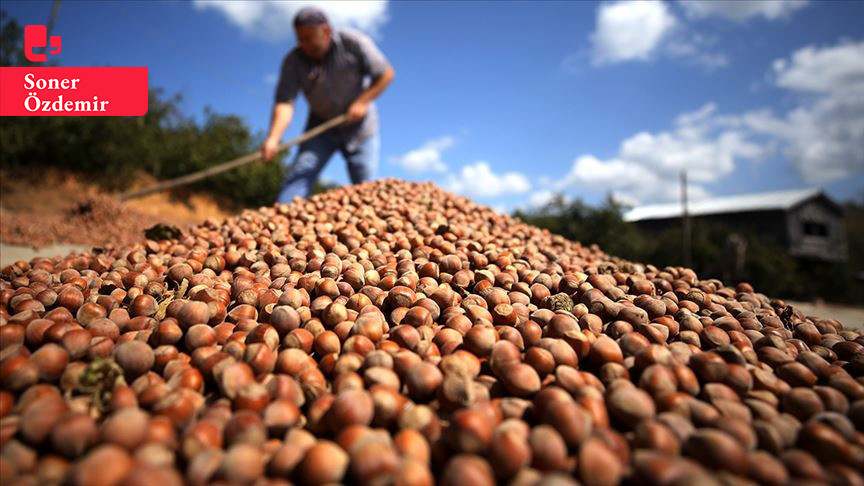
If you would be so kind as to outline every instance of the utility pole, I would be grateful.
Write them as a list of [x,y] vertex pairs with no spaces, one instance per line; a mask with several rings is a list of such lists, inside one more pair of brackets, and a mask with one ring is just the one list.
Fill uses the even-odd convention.
[[686,169],[681,171],[680,175],[682,210],[682,242],[683,262],[684,266],[689,267],[691,266],[691,227],[688,209],[687,186],[687,178]]

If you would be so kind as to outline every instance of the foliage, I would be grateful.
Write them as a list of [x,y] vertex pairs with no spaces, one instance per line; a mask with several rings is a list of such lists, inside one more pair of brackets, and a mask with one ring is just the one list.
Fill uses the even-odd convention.
[[[788,255],[780,245],[760,234],[693,219],[691,235],[691,265],[702,278],[718,278],[728,282],[749,281],[760,291],[770,296],[802,300],[821,298],[828,301],[864,304],[864,216],[864,202],[846,202],[844,209],[849,255],[849,260],[841,263],[831,263],[801,260]],[[592,207],[579,200],[569,203],[559,196],[545,206],[529,211],[517,211],[513,214],[529,224],[539,226],[583,244],[596,244],[609,253],[633,261],[649,262],[661,268],[668,265],[682,265],[682,228],[672,228],[661,231],[649,231],[624,221],[622,208],[609,197],[600,207]],[[729,276],[729,262],[725,247],[728,235],[736,232],[747,241],[746,257],[743,265],[744,273],[733,280]]]

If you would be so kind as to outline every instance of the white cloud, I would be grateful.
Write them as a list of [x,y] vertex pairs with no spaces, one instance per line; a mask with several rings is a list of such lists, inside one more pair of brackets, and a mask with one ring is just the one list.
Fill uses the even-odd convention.
[[657,132],[639,132],[623,140],[615,157],[603,161],[592,154],[584,154],[575,160],[569,172],[555,187],[561,189],[576,187],[612,192],[613,197],[630,205],[640,202],[652,202],[678,199],[680,190],[679,177],[685,169],[688,176],[688,194],[693,200],[710,196],[704,185],[718,180],[732,173],[739,159],[760,160],[769,154],[771,149],[756,142],[752,134],[743,129],[730,126],[722,126],[716,122],[716,105],[709,103],[695,111],[681,114],[675,120],[673,130]]
[[596,30],[591,35],[594,63],[599,64],[609,64],[637,60],[648,60],[654,55],[664,39],[675,27],[677,23],[676,19],[665,3],[657,1],[633,0],[625,0],[617,2],[601,4],[598,9]]
[[[677,200],[680,190],[678,174],[671,173],[665,174],[637,162],[618,159],[601,160],[592,155],[582,155],[575,160],[569,172],[558,186],[561,190],[575,187],[580,190],[591,189],[611,193],[614,199],[631,206],[644,202]],[[688,184],[688,196],[692,199],[701,199],[710,195],[702,185]]]
[[553,191],[549,190],[541,190],[533,192],[526,204],[530,207],[540,207],[544,206],[553,200],[557,193]]
[[[624,0],[613,3],[603,3],[598,7],[595,31],[590,35],[593,65],[607,65],[632,61],[650,61],[660,57],[676,58],[711,71],[724,67],[730,62],[725,54],[712,51],[717,39],[693,31],[677,18],[666,2],[643,0]],[[562,63],[562,69],[566,72],[573,72],[579,57],[571,54]]]
[[426,171],[447,172],[447,167],[442,158],[442,153],[453,145],[455,141],[453,137],[448,135],[425,142],[422,146],[416,149],[412,150],[397,158],[396,161],[401,167],[410,172],[422,172]]
[[807,46],[793,53],[790,60],[779,59],[772,63],[777,85],[791,90],[830,93],[848,92],[857,95],[864,93],[864,67],[861,62],[864,58],[864,42],[848,42],[829,47],[820,48],[813,46]]
[[[551,190],[534,190],[526,200],[516,206],[516,209],[531,211],[542,208],[556,201],[559,201],[564,204],[568,204],[572,201],[571,197],[561,191]],[[543,186],[542,176],[540,185]]]
[[527,177],[517,172],[509,172],[499,175],[493,172],[488,162],[479,161],[474,164],[462,167],[458,175],[450,175],[445,183],[445,187],[452,191],[468,196],[483,198],[489,198],[504,195],[511,195],[524,193],[531,189],[531,185]]
[[[646,62],[662,57],[678,59],[686,63],[698,66],[709,72],[727,66],[730,61],[726,54],[716,51],[717,39],[699,32],[693,22],[710,17],[718,17],[741,22],[757,17],[774,20],[788,16],[806,5],[809,0],[678,0],[687,18],[680,18],[672,9],[669,2],[656,0],[621,0],[601,3],[597,10],[595,31],[590,35],[591,57],[594,65],[607,65],[625,62],[639,61]],[[566,72],[576,71],[580,56],[571,54],[562,61],[560,68]]]
[[655,133],[644,132],[637,133],[622,142],[619,153],[621,158],[644,167],[650,167],[655,172],[666,175],[673,175],[686,169],[689,177],[694,181],[703,182],[712,182],[731,173],[735,167],[735,160],[739,158],[759,159],[767,155],[761,145],[750,140],[746,132],[733,130],[716,130],[711,125],[700,120],[681,123],[679,118],[675,131]]
[[679,29],[679,32],[668,40],[663,47],[663,52],[673,58],[680,58],[687,62],[701,67],[708,71],[712,71],[726,66],[730,63],[728,56],[722,53],[713,51],[714,46],[717,42],[717,39],[713,37],[691,32],[685,32],[684,29]]
[[784,144],[784,152],[804,179],[809,183],[822,184],[864,170],[864,97],[864,41],[842,43],[829,47],[807,46],[793,53],[789,59],[779,59],[772,64],[777,85],[800,96],[800,104],[783,115],[777,116],[766,110],[753,111],[743,115],[726,117],[723,121],[732,125],[741,125],[755,132],[776,138]]
[[545,186],[553,190],[590,189],[612,192],[613,197],[641,203],[678,199],[678,175],[682,169],[687,169],[689,198],[696,199],[710,195],[705,186],[731,174],[741,161],[757,162],[775,153],[781,153],[807,184],[822,184],[864,171],[864,89],[864,41],[843,43],[827,47],[807,46],[772,64],[774,85],[791,93],[798,104],[784,113],[776,114],[768,109],[758,109],[739,114],[720,114],[716,105],[711,102],[692,112],[683,113],[675,118],[672,130],[657,132],[639,132],[623,140],[616,155],[604,161],[588,153],[577,158],[568,174],[557,182],[547,179]]
[[652,171],[635,163],[619,159],[601,160],[590,154],[579,156],[575,161],[565,181],[566,184],[577,184],[594,187],[602,187],[610,189],[634,187],[641,185],[654,185],[659,181],[659,177]]
[[709,17],[719,17],[738,22],[743,22],[756,17],[761,17],[768,20],[774,20],[788,16],[795,11],[805,7],[809,0],[679,0],[679,4],[683,7],[688,16],[697,19]]
[[238,0],[194,0],[193,5],[200,10],[213,9],[220,12],[227,17],[229,21],[242,29],[245,33],[269,40],[281,40],[293,36],[292,24],[294,15],[302,7],[314,5],[325,11],[333,25],[340,27],[353,27],[376,37],[380,28],[388,19],[387,0],[342,0],[320,1]]
[[[530,212],[545,208],[546,212],[554,212],[565,207],[573,202],[573,198],[561,190],[539,189],[531,192],[529,196],[520,203],[514,206],[514,210]],[[554,184],[547,180],[544,182],[545,178],[541,176],[537,182],[541,187],[545,186],[550,188]]]

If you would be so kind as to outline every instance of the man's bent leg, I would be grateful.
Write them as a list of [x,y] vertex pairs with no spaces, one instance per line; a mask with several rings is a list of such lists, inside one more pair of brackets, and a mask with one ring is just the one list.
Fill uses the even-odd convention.
[[379,134],[377,132],[360,144],[353,150],[349,150],[343,145],[341,148],[341,152],[347,163],[349,175],[353,184],[357,184],[371,179],[374,175],[377,169],[379,160],[380,144]]
[[312,188],[320,173],[337,148],[332,138],[326,134],[322,134],[301,144],[297,153],[287,171],[280,194],[276,201],[280,203],[289,203],[296,196],[306,198],[311,194]]

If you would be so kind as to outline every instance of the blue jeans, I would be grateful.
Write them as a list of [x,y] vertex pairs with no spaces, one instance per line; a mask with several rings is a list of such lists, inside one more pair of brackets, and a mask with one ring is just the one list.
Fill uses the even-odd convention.
[[351,150],[347,147],[346,142],[334,131],[327,131],[301,144],[292,164],[288,168],[277,202],[282,203],[289,203],[295,197],[307,198],[311,193],[314,184],[323,169],[336,150],[339,150],[346,162],[351,181],[355,184],[368,180],[373,176],[378,164],[380,145],[380,140],[377,132],[358,145],[355,149]]

